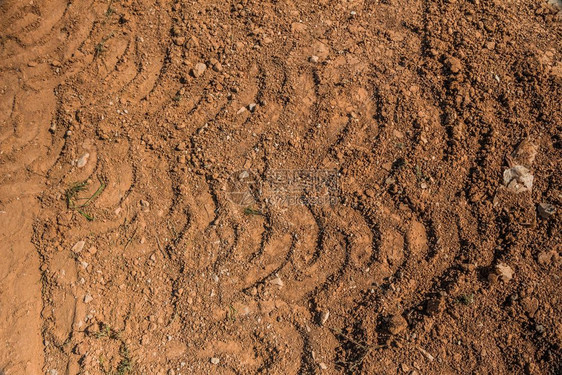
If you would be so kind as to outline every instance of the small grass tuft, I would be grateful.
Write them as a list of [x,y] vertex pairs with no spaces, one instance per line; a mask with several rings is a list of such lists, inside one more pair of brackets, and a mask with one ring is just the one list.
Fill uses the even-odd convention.
[[114,33],[112,32],[106,37],[102,39],[102,41],[95,45],[94,50],[94,58],[96,58],[100,56],[104,51],[105,53],[105,44],[108,40],[114,36]]
[[469,293],[471,294],[465,294],[459,297],[458,300],[461,303],[468,306],[474,303],[474,293]]
[[[67,208],[75,210],[83,216],[89,221],[93,221],[94,217],[88,214],[84,209],[95,199],[102,193],[106,186],[106,185],[102,180],[98,178],[100,185],[96,191],[91,196],[86,198],[82,198],[78,196],[80,192],[86,190],[88,184],[87,181],[77,182],[72,185],[65,192],[65,197],[67,205]],[[85,203],[81,204],[77,204],[77,201],[80,201],[85,199]]]
[[235,322],[237,318],[237,310],[231,305],[229,305],[229,309],[227,312],[227,320]]
[[254,209],[250,207],[246,207],[244,210],[244,214],[249,215],[257,215],[266,216],[261,211]]
[[106,337],[112,339],[120,339],[120,332],[115,330],[111,328],[111,326],[107,324],[103,324],[102,328],[97,332],[95,333],[95,337],[99,339],[99,338],[103,338]]
[[122,343],[120,350],[120,354],[122,358],[118,365],[116,373],[116,375],[123,375],[127,374],[131,372],[133,367],[133,362],[128,348],[125,343]]
[[112,8],[112,7],[114,0],[110,0],[108,7],[105,14],[106,16],[106,18],[108,18],[115,13],[115,9]]
[[106,375],[125,375],[131,373],[133,369],[133,361],[128,347],[120,335],[121,332],[113,329],[107,324],[103,324],[100,330],[93,335],[98,339],[106,338],[120,341],[119,354],[121,358],[118,363],[116,368],[113,370],[103,354],[99,356],[99,362],[102,372]]

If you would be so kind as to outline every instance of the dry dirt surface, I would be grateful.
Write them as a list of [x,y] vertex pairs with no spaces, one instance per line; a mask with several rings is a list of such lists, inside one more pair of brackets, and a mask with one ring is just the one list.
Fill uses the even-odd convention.
[[559,7],[544,0],[434,0],[294,1],[2,0],[0,12],[0,374],[156,374],[562,374],[562,16]]

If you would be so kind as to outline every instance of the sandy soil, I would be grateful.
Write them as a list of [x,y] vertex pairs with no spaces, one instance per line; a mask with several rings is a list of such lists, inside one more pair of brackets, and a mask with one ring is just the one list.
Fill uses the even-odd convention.
[[0,9],[0,373],[11,374],[562,374],[562,15],[552,0],[477,0],[253,1],[91,0],[3,0]]

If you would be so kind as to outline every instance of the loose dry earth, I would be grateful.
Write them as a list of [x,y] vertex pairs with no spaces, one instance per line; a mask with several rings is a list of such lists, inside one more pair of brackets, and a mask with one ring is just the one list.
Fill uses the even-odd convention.
[[[0,373],[15,374],[562,374],[562,15],[556,7],[543,0],[206,1],[136,0],[0,0]],[[273,170],[337,170],[339,187],[334,204],[274,204],[258,191]],[[238,205],[232,194],[236,179],[250,174],[255,178],[254,201]]]

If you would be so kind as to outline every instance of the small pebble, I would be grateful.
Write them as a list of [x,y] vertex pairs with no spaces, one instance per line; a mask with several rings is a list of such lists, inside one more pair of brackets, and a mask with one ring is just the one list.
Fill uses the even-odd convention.
[[219,62],[218,62],[213,65],[213,70],[218,71],[216,72],[221,72],[223,71],[223,67],[221,63]]
[[555,207],[551,204],[547,203],[540,203],[537,208],[540,217],[544,218],[542,219],[547,219],[553,216],[556,211]]
[[309,61],[312,63],[318,63],[319,61],[319,57],[314,55],[312,56],[310,56]]
[[536,324],[536,328],[535,326],[537,332],[542,334],[543,333],[545,332],[545,327],[542,325],[538,324],[537,326]]
[[522,165],[517,165],[513,167],[505,170],[503,175],[504,185],[510,190],[516,193],[519,193],[527,191],[531,191],[533,185],[534,177],[530,171]]
[[276,285],[280,287],[282,287],[284,286],[284,282],[282,281],[280,277],[277,277],[273,279],[269,282],[273,285]]
[[85,241],[79,241],[71,248],[72,252],[76,253],[80,253],[83,249],[85,245]]
[[324,325],[328,319],[330,315],[330,312],[327,310],[323,311],[322,311],[320,315],[320,320],[319,318],[320,325]]
[[204,73],[207,68],[207,66],[203,63],[197,63],[193,69],[192,70],[192,74],[195,78],[199,77]]
[[554,261],[556,261],[560,258],[556,250],[552,250],[548,251],[544,251],[538,254],[538,263],[542,265],[548,265]]
[[420,347],[419,348],[418,348],[420,351],[431,363],[435,359],[433,355],[432,355],[424,349]]
[[510,281],[513,277],[514,273],[513,269],[509,266],[503,263],[500,263],[496,265],[496,271],[499,277],[502,281],[506,282]]
[[215,357],[214,357],[210,359],[210,362],[215,365],[219,364],[220,360],[219,358]]

